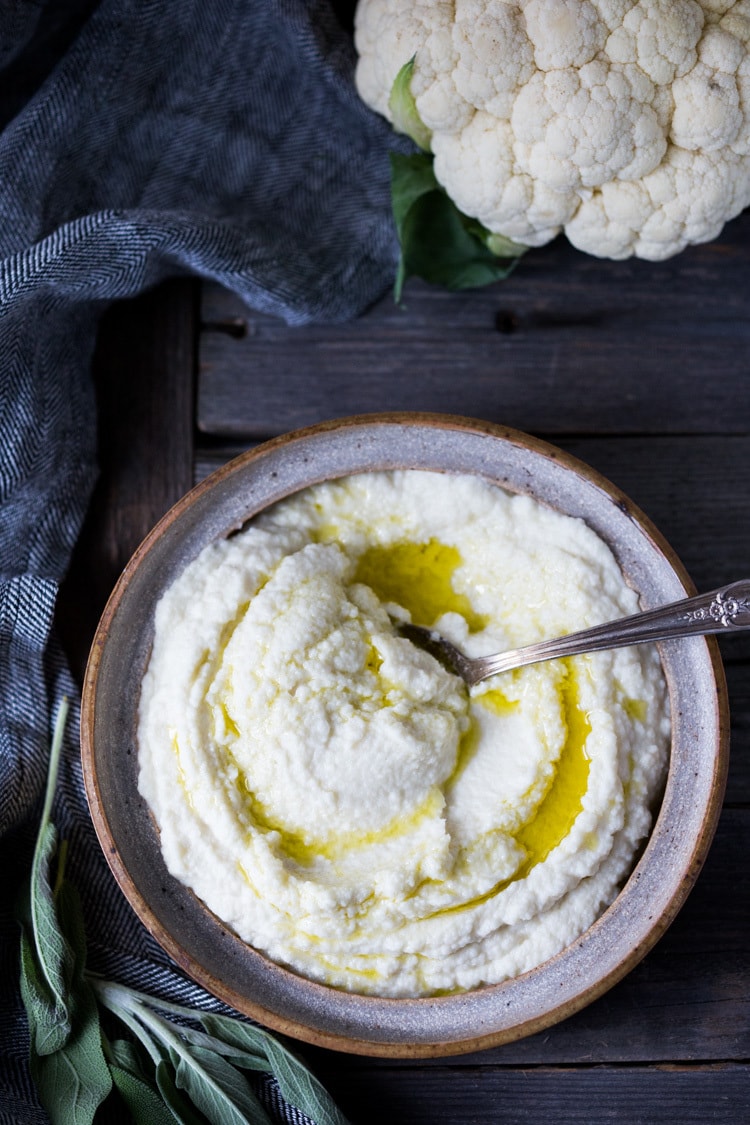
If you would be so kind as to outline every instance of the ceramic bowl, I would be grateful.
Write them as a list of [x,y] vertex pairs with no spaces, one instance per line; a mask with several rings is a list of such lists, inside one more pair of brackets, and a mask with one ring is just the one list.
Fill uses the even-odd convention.
[[457,995],[409,1000],[362,997],[309,981],[275,964],[237,938],[164,868],[154,822],[137,789],[136,714],[141,680],[151,645],[155,604],[163,591],[206,544],[233,531],[267,506],[313,483],[362,471],[408,468],[474,474],[585,520],[610,546],[645,609],[694,593],[683,567],[658,532],[622,493],[584,464],[548,444],[504,427],[448,416],[397,414],[367,416],[326,423],[282,437],[238,457],[193,489],[162,520],[136,552],[114,590],[97,631],[85,678],[82,713],[83,768],[92,816],[103,850],[125,895],[150,932],[184,971],[221,1000],[273,1029],[329,1048],[372,1055],[411,1057],[458,1053],[510,1041],[544,1028],[585,1006],[626,974],[658,940],[683,903],[705,858],[718,819],[726,774],[728,719],[723,671],[714,639],[698,637],[663,643],[660,652],[670,694],[673,728],[669,774],[659,815],[642,856],[616,901],[590,929],[556,957],[516,979]]

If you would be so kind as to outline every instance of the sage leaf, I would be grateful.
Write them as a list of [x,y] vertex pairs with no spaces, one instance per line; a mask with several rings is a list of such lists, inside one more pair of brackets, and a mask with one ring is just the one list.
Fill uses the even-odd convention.
[[68,983],[73,970],[74,954],[60,928],[50,877],[51,861],[57,851],[57,833],[53,823],[47,822],[38,836],[32,868],[30,888],[30,919],[39,966],[59,1015],[60,1022],[70,1029]]
[[82,904],[76,886],[66,878],[58,881],[55,902],[58,924],[68,947],[65,980],[67,986],[84,979],[87,950]]
[[193,1102],[213,1125],[272,1125],[271,1121],[246,1080],[231,1064],[214,1053],[194,1046],[190,1052],[170,1049],[170,1054],[175,1070],[175,1080],[177,1087],[186,1091]]
[[[43,1103],[55,1123],[61,1107],[75,1106],[76,1117],[65,1116],[64,1107],[60,1122],[88,1122],[99,1104],[105,1100],[112,1087],[112,1077],[103,1050],[97,1002],[92,989],[85,975],[86,945],[81,903],[75,887],[65,879],[59,883],[55,901],[57,909],[56,921],[69,953],[63,966],[72,1030],[64,1045],[53,1054],[39,1055],[35,1066],[32,1055],[32,1071]],[[62,1074],[67,1078],[71,1093],[63,1100],[59,1088]]]
[[[91,1125],[98,1107],[110,1093],[112,1086],[110,1071],[102,1050],[98,1011],[92,992],[86,987],[77,997],[73,1013],[73,1030],[63,1047],[51,1053],[41,1055],[32,1049],[30,1064],[31,1072],[41,1101],[54,1125]],[[36,1035],[31,1012],[29,1018],[33,1043]]]
[[21,958],[20,987],[23,1003],[27,1013],[31,1038],[31,1050],[40,1055],[50,1054],[62,1048],[69,1037],[72,1027],[68,1014],[64,1014],[55,1004],[47,988],[46,980],[39,970],[33,946],[25,930],[21,932]]
[[205,1125],[205,1118],[199,1115],[187,1099],[183,1097],[177,1088],[169,1064],[163,1060],[157,1064],[155,1071],[155,1077],[158,1089],[165,1104],[169,1109],[174,1119],[181,1125]]
[[[267,1072],[269,1068],[268,1060],[262,1050],[255,1052],[253,1048],[249,1050],[229,1043],[204,1031],[199,1031],[191,1027],[180,1025],[179,1030],[180,1038],[187,1043],[214,1052],[234,1065],[247,1070],[254,1070]],[[197,1013],[190,1012],[190,1018],[203,1020]],[[154,1006],[159,1006],[157,1001]]]
[[[392,206],[400,247],[400,256],[394,288],[395,300],[400,301],[404,282],[412,275],[453,290],[479,287],[508,277],[527,248],[488,231],[477,220],[464,216],[435,178],[432,157],[428,152],[408,155],[391,153],[391,184]],[[491,247],[501,249],[504,256],[499,258]]]
[[127,1040],[115,1040],[108,1043],[106,1052],[110,1066],[114,1065],[145,1081],[149,1081],[147,1072],[138,1049],[135,1044]]
[[318,1125],[348,1125],[347,1120],[323,1086],[296,1055],[278,1039],[261,1028],[219,1015],[208,1014],[201,1016],[201,1023],[210,1034],[237,1048],[244,1048],[254,1054],[262,1055],[267,1062],[263,1069],[271,1072],[277,1080],[281,1093],[286,1100],[313,1120]]
[[174,1125],[175,1117],[158,1092],[146,1082],[129,1071],[111,1063],[110,1070],[115,1087],[130,1113],[135,1125]]
[[59,1027],[59,1035],[63,1040],[71,1033],[71,1015],[69,1005],[68,985],[73,970],[74,954],[59,925],[51,875],[51,863],[57,852],[57,832],[50,819],[68,710],[67,699],[63,699],[59,709],[52,740],[44,802],[33,856],[30,883],[17,912],[33,944],[37,967],[55,1010],[55,1019]]
[[56,884],[53,889],[51,868],[58,851],[57,832],[50,818],[67,714],[67,701],[63,699],[55,726],[43,809],[33,857],[29,892],[20,901],[19,912],[21,923],[21,989],[30,1029],[30,1068],[41,1101],[54,1125],[88,1125],[112,1088],[112,1079],[103,1051],[96,998],[84,976],[86,949],[81,910],[76,891],[63,880],[64,858],[59,858]]
[[267,1056],[283,1097],[303,1112],[318,1125],[347,1125],[347,1120],[322,1085],[300,1061],[278,1041],[269,1036]]
[[148,1075],[140,1053],[135,1044],[126,1040],[116,1040],[107,1044],[106,1052],[114,1085],[137,1125],[174,1125],[176,1118],[162,1097],[155,1084]]
[[261,1028],[234,1018],[212,1013],[201,1013],[199,1017],[200,1022],[208,1034],[225,1045],[224,1053],[227,1057],[231,1053],[236,1057],[243,1057],[253,1061],[247,1068],[255,1068],[269,1071],[269,1064],[267,1056],[265,1036]]

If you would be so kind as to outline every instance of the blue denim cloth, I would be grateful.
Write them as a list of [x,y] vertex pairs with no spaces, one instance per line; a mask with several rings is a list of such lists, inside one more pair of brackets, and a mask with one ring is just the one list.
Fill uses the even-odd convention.
[[[394,275],[396,249],[388,203],[389,128],[359,102],[352,80],[354,57],[351,41],[324,0],[102,0],[56,0],[52,3],[0,0],[0,849],[0,1123],[24,1125],[45,1121],[28,1077],[26,1027],[18,993],[18,932],[9,909],[28,868],[57,699],[76,690],[50,635],[56,595],[82,522],[95,475],[95,413],[89,369],[98,316],[109,301],[137,293],[167,276],[191,274],[216,280],[238,293],[248,304],[294,323],[352,318],[384,291]],[[205,1006],[214,1002],[177,972],[134,917],[108,873],[91,827],[82,787],[73,714],[53,817],[71,845],[67,870],[84,897],[92,967],[153,992]],[[287,1110],[269,1086],[268,1098],[280,1120],[302,1120]]]

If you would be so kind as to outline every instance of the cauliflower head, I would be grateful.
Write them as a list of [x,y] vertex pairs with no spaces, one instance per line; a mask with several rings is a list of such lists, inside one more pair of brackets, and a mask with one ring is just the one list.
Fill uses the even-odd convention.
[[596,257],[666,259],[690,245],[715,239],[726,222],[750,204],[750,0],[413,0],[359,0],[356,16],[357,88],[367,104],[390,119],[389,96],[398,72],[413,57],[410,91],[434,155],[434,174],[457,207],[492,231],[525,246],[542,246],[563,230],[576,247]]

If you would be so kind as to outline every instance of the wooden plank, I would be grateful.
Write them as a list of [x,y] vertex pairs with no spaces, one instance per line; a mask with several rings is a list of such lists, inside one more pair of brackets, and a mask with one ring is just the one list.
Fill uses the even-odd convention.
[[191,281],[170,281],[135,299],[116,303],[101,319],[93,367],[97,398],[100,476],[60,599],[59,625],[73,670],[80,676],[98,618],[120,572],[144,536],[173,503],[191,487],[193,471],[193,407],[195,311],[196,287]]
[[727,781],[726,800],[727,804],[741,804],[750,805],[750,662],[736,663],[726,658],[729,650],[729,643],[722,645],[725,661],[731,722],[729,775]]
[[707,1125],[740,1125],[750,1119],[750,1067],[742,1065],[649,1068],[643,1067],[566,1069],[549,1066],[518,1070],[478,1066],[470,1068],[420,1068],[413,1066],[374,1069],[364,1065],[344,1070],[335,1063],[329,1068],[317,1066],[317,1073],[349,1118],[358,1125],[387,1122],[391,1125],[514,1125],[537,1125],[541,1122],[553,1122],[557,1125],[655,1125]]
[[668,433],[747,432],[750,413],[750,294],[748,256],[750,214],[729,223],[720,241],[691,249],[665,263],[605,262],[577,253],[562,239],[527,256],[509,280],[483,290],[454,294],[414,281],[409,284],[402,308],[395,307],[389,294],[357,321],[346,324],[291,329],[277,319],[247,310],[238,300],[215,286],[204,286],[197,424],[205,434],[264,436],[334,416],[386,409],[420,409],[472,415],[533,431],[551,433]]
[[681,559],[698,587],[706,590],[750,574],[750,438],[723,435],[719,437],[668,437],[607,439],[588,437],[560,441],[561,446],[591,465],[611,480],[637,504],[660,530]]

